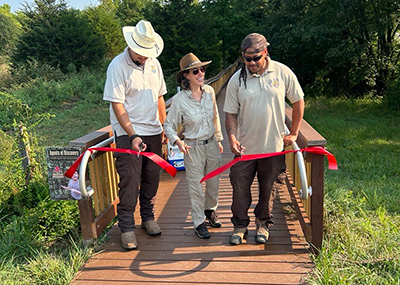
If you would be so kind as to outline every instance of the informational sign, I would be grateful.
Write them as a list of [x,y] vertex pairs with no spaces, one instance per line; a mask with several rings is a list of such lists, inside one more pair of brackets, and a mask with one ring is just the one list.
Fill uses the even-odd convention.
[[71,179],[66,177],[63,175],[67,170],[75,161],[79,157],[81,153],[81,149],[72,147],[45,147],[48,171],[48,179],[49,183],[50,195],[51,199],[56,200],[68,200],[73,199],[80,200],[82,197],[79,188],[79,175],[77,170]]

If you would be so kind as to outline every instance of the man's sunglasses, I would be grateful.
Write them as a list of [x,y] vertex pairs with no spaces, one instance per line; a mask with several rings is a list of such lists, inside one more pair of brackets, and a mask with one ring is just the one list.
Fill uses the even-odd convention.
[[255,61],[253,62],[257,62],[264,56],[262,55],[255,57],[249,57],[243,56],[244,59],[248,62]]
[[200,72],[205,73],[206,69],[205,67],[201,67],[199,68],[191,69],[192,73],[195,75],[196,75]]

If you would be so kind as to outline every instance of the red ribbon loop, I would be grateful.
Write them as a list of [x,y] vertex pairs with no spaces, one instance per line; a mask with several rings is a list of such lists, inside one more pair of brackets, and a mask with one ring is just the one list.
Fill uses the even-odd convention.
[[218,168],[210,172],[203,177],[200,182],[201,183],[211,178],[220,174],[235,164],[240,161],[246,161],[265,158],[296,152],[298,151],[303,152],[316,153],[314,154],[326,155],[328,159],[328,168],[332,170],[337,170],[338,168],[336,159],[333,154],[332,154],[322,147],[310,147],[298,150],[289,150],[280,152],[260,154],[255,154],[243,155],[234,159]]
[[[148,158],[154,162],[167,172],[173,177],[175,177],[177,170],[173,166],[156,154],[151,152],[140,152],[130,149],[125,149],[105,147],[99,147],[97,148],[90,148],[86,150],[92,153],[94,152],[92,151],[101,151],[105,152],[109,151],[114,152],[125,153],[139,155],[137,154],[142,155]],[[82,153],[78,158],[64,174],[67,177],[71,178],[76,170],[77,170],[82,160],[84,153]]]

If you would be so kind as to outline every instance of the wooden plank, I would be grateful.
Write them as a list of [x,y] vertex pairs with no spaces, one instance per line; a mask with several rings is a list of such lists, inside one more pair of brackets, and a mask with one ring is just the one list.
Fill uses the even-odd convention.
[[81,137],[69,142],[70,147],[71,146],[78,147],[82,147],[86,149],[91,146],[95,145],[109,138],[110,136],[109,132],[105,131],[96,131]]
[[82,235],[82,239],[87,242],[92,240],[93,239],[92,234],[92,230],[91,225],[94,218],[93,212],[92,199],[91,197],[90,197],[86,199],[82,199],[78,201],[78,205],[80,218],[81,229]]
[[96,190],[101,186],[97,184],[97,180],[95,175],[96,171],[94,161],[90,161],[88,164],[90,173],[91,173],[91,185],[94,190],[93,198],[93,202],[95,213],[94,215],[97,216],[99,215],[101,211],[99,203],[99,194],[97,190]]
[[312,232],[311,223],[308,215],[297,192],[290,182],[292,178],[288,174],[287,180],[288,190],[292,198],[294,209],[296,210],[297,216],[298,219],[304,234],[307,241],[310,242],[312,241]]
[[[112,282],[128,282],[131,284],[138,284],[149,283],[154,284],[154,280],[165,284],[167,283],[180,284],[186,282],[194,284],[233,284],[234,280],[241,280],[243,277],[243,272],[224,271],[222,272],[211,272],[194,270],[192,271],[157,271],[147,272],[140,270],[131,270],[114,269],[112,270],[103,270],[104,274],[103,276],[107,276],[103,281]],[[258,268],[258,271],[251,273],[248,279],[246,279],[244,284],[296,284],[301,284],[302,280],[302,274],[296,274],[289,271],[283,273],[269,272],[264,268]],[[77,281],[84,279],[98,280],[98,270],[85,270],[78,276]]]
[[116,199],[104,210],[101,212],[99,216],[94,219],[94,221],[92,225],[92,229],[94,234],[94,238],[98,238],[104,230],[111,222],[117,214],[117,205],[120,199]]
[[312,244],[314,248],[314,252],[318,253],[322,246],[323,234],[323,212],[324,190],[324,156],[320,155],[312,154],[312,168],[311,166],[312,178],[311,183],[313,191],[312,199],[311,204],[311,208],[312,214],[311,213],[312,236]]

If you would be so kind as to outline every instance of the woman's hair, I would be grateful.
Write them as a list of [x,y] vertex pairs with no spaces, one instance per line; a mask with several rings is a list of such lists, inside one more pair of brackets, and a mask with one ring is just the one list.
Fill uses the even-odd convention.
[[187,90],[190,89],[190,85],[189,81],[184,75],[184,73],[188,73],[188,71],[184,71],[186,72],[182,72],[179,76],[180,82],[181,82],[181,86],[183,90]]

